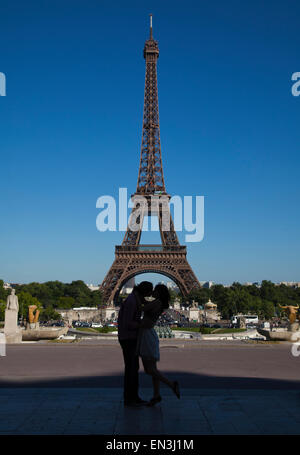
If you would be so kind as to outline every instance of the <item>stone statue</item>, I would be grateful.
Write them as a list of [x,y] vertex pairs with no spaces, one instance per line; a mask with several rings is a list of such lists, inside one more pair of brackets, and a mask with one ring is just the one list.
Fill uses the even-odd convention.
[[284,309],[288,317],[290,323],[293,324],[296,320],[297,316],[297,312],[299,308],[298,304],[297,306],[290,305],[284,306],[279,305],[280,308]]
[[174,309],[176,310],[180,310],[180,301],[177,296],[174,301]]
[[28,315],[29,323],[32,324],[34,323],[35,325],[38,321],[39,315],[40,314],[40,310],[37,310],[37,306],[35,305],[30,305],[28,308]]
[[6,309],[9,310],[13,310],[17,312],[18,314],[19,309],[18,298],[15,294],[15,289],[12,289],[11,293],[7,298],[7,304]]
[[246,329],[246,321],[245,317],[237,317],[237,327],[241,329]]
[[266,337],[267,341],[268,340],[291,341],[296,342],[300,340],[299,320],[296,322],[299,306],[289,305],[283,306],[279,305],[280,308],[284,309],[289,321],[288,324],[287,330],[283,329],[274,331],[257,328],[257,331],[261,334]]
[[5,319],[4,332],[6,339],[6,343],[20,343],[22,340],[22,335],[21,330],[18,326],[18,315],[19,309],[18,298],[15,294],[15,290],[13,288],[10,295],[7,298],[7,305],[5,311]]

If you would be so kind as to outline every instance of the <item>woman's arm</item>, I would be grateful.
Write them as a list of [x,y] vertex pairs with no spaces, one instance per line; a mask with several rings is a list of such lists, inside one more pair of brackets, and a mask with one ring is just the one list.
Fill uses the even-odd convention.
[[142,308],[143,313],[144,311],[144,315],[140,325],[141,328],[152,328],[154,327],[161,312],[161,303],[158,299],[149,303],[145,303],[143,307]]
[[141,308],[144,313],[146,313],[149,311],[157,312],[160,311],[161,307],[161,303],[160,300],[157,299],[151,302],[148,302],[141,305]]

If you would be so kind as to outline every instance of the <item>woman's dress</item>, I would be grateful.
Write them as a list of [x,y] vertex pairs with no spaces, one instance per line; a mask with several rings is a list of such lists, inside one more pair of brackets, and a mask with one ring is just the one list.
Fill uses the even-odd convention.
[[149,328],[140,327],[137,342],[137,354],[142,357],[150,359],[160,360],[159,339],[154,326],[161,313],[161,303],[158,299],[153,302],[148,303],[143,307],[144,315],[143,321],[147,321],[147,325],[153,325]]

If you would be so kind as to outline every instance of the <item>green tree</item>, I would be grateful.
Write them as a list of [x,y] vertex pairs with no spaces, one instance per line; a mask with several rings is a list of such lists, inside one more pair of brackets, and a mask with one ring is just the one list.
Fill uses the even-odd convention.
[[197,302],[198,304],[203,305],[208,302],[209,298],[210,300],[211,294],[210,289],[201,287],[203,288],[192,290],[189,295],[189,300],[193,300]]
[[[75,305],[75,301],[73,297],[59,297],[57,304],[53,307],[55,308],[55,307],[63,309],[70,309],[74,307]],[[51,307],[48,308],[52,308],[52,305]]]
[[101,307],[103,303],[103,299],[102,294],[100,290],[96,290],[98,291],[91,291],[91,306]]
[[61,316],[53,307],[49,306],[47,308],[43,308],[41,311],[40,316],[40,320],[42,321],[57,320],[61,320],[62,318]]
[[102,304],[102,296],[100,291],[91,291],[82,280],[78,280],[71,283],[63,283],[59,281],[50,281],[43,283],[34,282],[27,284],[16,286],[16,293],[25,292],[30,294],[40,302],[41,302],[44,308],[51,307],[55,308],[64,303],[68,304],[69,301],[60,300],[62,297],[74,299],[74,305],[72,302],[72,306],[95,306],[100,307]]
[[182,295],[174,290],[173,289],[169,289],[170,297],[170,304],[173,305],[175,300],[175,299],[179,299],[180,303],[182,300]]
[[92,306],[91,295],[91,291],[90,290],[82,280],[76,280],[78,281],[74,281],[70,284],[66,284],[66,293],[64,294],[74,298],[76,302],[76,305],[81,306]]
[[2,300],[0,300],[0,321],[4,321],[5,317],[5,311],[6,305],[6,301]]
[[278,302],[280,299],[280,290],[278,286],[274,286],[276,285],[270,281],[266,280],[263,280],[261,284],[260,293],[260,295],[263,300],[266,300],[274,302]]
[[211,294],[211,298],[214,303],[219,304],[219,302],[221,303],[225,298],[226,297],[228,288],[225,288],[223,285],[219,284],[215,284],[217,285],[213,285],[210,290]]
[[3,284],[4,286],[4,282],[1,278],[0,280],[0,299],[6,302],[7,297],[10,293],[10,290],[8,290],[4,289]]

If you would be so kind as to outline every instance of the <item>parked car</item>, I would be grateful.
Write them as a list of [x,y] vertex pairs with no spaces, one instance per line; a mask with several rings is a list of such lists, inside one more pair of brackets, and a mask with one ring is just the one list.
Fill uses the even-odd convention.
[[101,328],[104,326],[100,323],[94,323],[96,322],[92,323],[91,327],[94,328]]
[[72,325],[75,327],[91,327],[91,324],[87,322],[81,321],[77,321]]
[[81,325],[81,327],[89,327],[92,325],[90,323],[86,322],[82,322]]
[[80,327],[81,323],[80,321],[73,321],[72,324],[73,327]]

